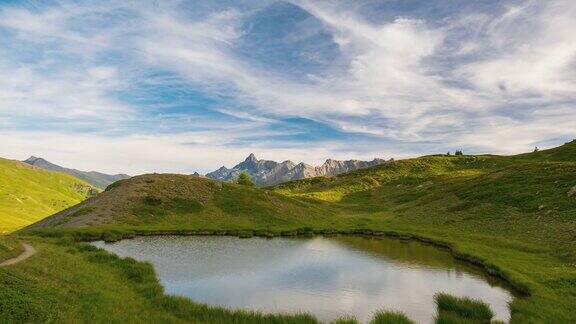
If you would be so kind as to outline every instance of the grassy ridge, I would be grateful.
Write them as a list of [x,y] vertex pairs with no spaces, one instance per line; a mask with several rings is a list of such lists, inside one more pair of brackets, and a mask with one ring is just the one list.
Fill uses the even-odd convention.
[[574,260],[576,225],[576,197],[568,197],[568,193],[576,183],[576,162],[514,162],[513,158],[483,156],[471,157],[453,157],[435,156],[395,162],[391,164],[358,171],[331,178],[318,178],[288,183],[272,188],[276,192],[289,196],[323,200],[350,212],[364,216],[367,222],[377,218],[383,223],[417,227],[426,226],[443,230],[452,230],[498,236],[507,240],[516,240],[518,244],[529,243],[548,246],[560,249],[558,254]]
[[[522,290],[530,293],[530,298],[516,298],[511,305],[512,323],[576,323],[573,307],[576,302],[576,197],[568,195],[576,184],[576,141],[555,149],[517,156],[431,156],[401,161],[327,178],[316,178],[286,183],[265,190],[215,182],[191,177],[170,175],[147,175],[118,183],[98,197],[41,222],[35,229],[54,236],[74,232],[78,239],[102,238],[102,233],[112,240],[127,234],[169,231],[181,232],[207,230],[214,234],[257,235],[343,231],[374,231],[393,232],[407,237],[411,234],[447,244],[453,248],[455,256],[483,265],[489,264],[488,270],[517,283]],[[453,313],[442,317],[447,321],[452,320]]]
[[230,183],[220,183],[207,179],[190,176],[149,174],[133,178],[113,185],[100,195],[63,212],[34,224],[30,229],[36,229],[50,227],[86,227],[172,229],[231,229],[276,228],[283,227],[288,228],[301,227],[322,222],[329,222],[337,211],[328,204],[320,202],[303,201],[272,192]]
[[65,174],[45,171],[17,161],[0,159],[0,233],[13,231],[36,221],[63,209],[78,203],[86,198],[92,192],[93,188],[84,182]]

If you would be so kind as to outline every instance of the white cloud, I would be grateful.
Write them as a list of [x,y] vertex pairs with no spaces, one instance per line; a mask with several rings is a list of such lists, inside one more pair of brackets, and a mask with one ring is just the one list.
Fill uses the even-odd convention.
[[222,131],[215,132],[204,132],[164,135],[130,135],[115,137],[93,134],[73,134],[61,132],[19,131],[0,131],[0,136],[3,142],[2,151],[4,157],[22,160],[32,155],[41,156],[54,163],[83,170],[93,170],[110,173],[128,173],[132,175],[155,172],[169,172],[192,173],[196,171],[203,173],[210,172],[223,165],[231,167],[244,159],[252,152],[259,158],[281,161],[298,158],[297,162],[303,161],[313,165],[322,164],[326,158],[348,159],[352,156],[359,158],[370,159],[377,157],[389,158],[402,156],[406,154],[388,149],[361,150],[335,142],[327,142],[320,146],[310,147],[278,147],[270,143],[256,143],[240,147],[227,145],[226,140],[238,138],[233,131]]
[[572,31],[576,30],[576,3],[572,1],[531,1],[519,7],[511,7],[505,14],[490,21],[485,32],[486,36],[477,47],[476,53],[487,52],[488,57],[461,67],[459,71],[463,77],[469,80],[481,90],[496,96],[514,97],[531,96],[545,96],[552,100],[560,96],[576,96],[576,34]]
[[0,116],[7,118],[61,119],[68,123],[75,122],[81,125],[99,124],[103,121],[113,123],[134,118],[136,112],[134,108],[109,94],[126,86],[125,80],[119,77],[117,67],[102,65],[94,62],[96,53],[109,49],[117,31],[113,28],[100,30],[90,22],[95,15],[113,12],[117,7],[97,6],[90,8],[63,2],[56,7],[31,10],[7,6],[0,9],[0,27],[6,32],[12,33],[10,46],[0,48],[0,108]]
[[[32,67],[12,67],[7,63],[3,64],[0,58],[0,75],[6,76],[0,78],[0,116],[18,117],[75,119],[81,122],[115,121],[128,118],[134,114],[133,108],[109,96],[108,92],[115,89],[119,82],[114,76],[112,70],[92,69],[87,71],[82,69],[74,70],[68,69],[43,73]],[[91,120],[85,118],[95,118]]]
[[103,66],[96,66],[88,69],[87,72],[91,77],[98,81],[102,80],[103,81],[107,81],[111,80],[115,78],[117,74],[117,70],[115,67]]
[[[517,152],[547,141],[576,135],[573,119],[576,109],[576,4],[571,0],[530,1],[509,8],[503,13],[457,13],[443,21],[429,21],[427,17],[400,17],[387,21],[367,20],[345,2],[293,1],[313,16],[331,36],[339,51],[338,66],[332,66],[322,73],[302,75],[299,79],[286,74],[281,68],[263,68],[236,52],[246,30],[243,26],[252,13],[226,8],[192,18],[180,11],[179,2],[142,2],[137,5],[104,1],[85,4],[62,1],[56,6],[32,10],[12,6],[0,7],[0,28],[12,34],[13,46],[0,48],[0,126],[10,127],[15,119],[57,119],[71,126],[105,125],[107,129],[118,127],[121,135],[106,138],[106,130],[84,135],[64,135],[61,130],[47,130],[41,135],[58,143],[51,147],[48,141],[37,138],[33,131],[6,134],[15,140],[6,153],[23,158],[35,150],[58,159],[94,169],[101,162],[105,169],[137,173],[154,170],[209,170],[223,162],[231,166],[251,150],[266,152],[271,160],[296,159],[314,163],[325,157],[401,156],[419,149],[424,141],[449,149],[462,146],[488,151]],[[242,120],[237,128],[199,121],[177,124],[160,119],[153,127],[133,133],[134,126],[154,118],[143,113],[146,107],[135,107],[113,94],[129,89],[150,69],[169,70],[181,76],[190,87],[211,94],[224,96],[236,103],[217,110]],[[346,148],[346,141],[317,143],[325,148],[299,149],[284,143],[274,149],[264,129],[283,117],[305,117],[328,124],[341,131],[381,138],[383,145],[361,151]],[[262,140],[251,147],[235,148],[233,144],[261,132]],[[107,154],[105,146],[134,157],[128,166],[118,164],[125,158],[121,153]],[[378,150],[390,143],[402,143],[406,147],[395,152]],[[172,81],[161,79],[158,86],[169,86]],[[27,140],[25,133],[39,141],[37,145]],[[171,131],[170,135],[160,135],[159,129]],[[106,59],[116,55],[123,57],[117,61]],[[56,147],[67,147],[68,153],[59,151]],[[41,53],[30,59],[30,51]],[[81,140],[92,145],[73,144]],[[203,157],[190,162],[191,156]]]

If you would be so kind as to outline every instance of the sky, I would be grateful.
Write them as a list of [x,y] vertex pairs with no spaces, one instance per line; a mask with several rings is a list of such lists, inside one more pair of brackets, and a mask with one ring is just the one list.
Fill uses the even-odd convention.
[[261,0],[64,1],[0,0],[0,157],[24,159],[31,155],[40,156],[58,164],[85,170],[134,174],[152,172],[207,173],[223,165],[231,167],[252,152],[259,158],[320,164],[327,158],[345,159],[402,158],[462,149],[466,153],[512,154],[560,145],[576,136],[576,0],[521,1],[517,0],[363,0],[353,1],[293,0],[283,1]]

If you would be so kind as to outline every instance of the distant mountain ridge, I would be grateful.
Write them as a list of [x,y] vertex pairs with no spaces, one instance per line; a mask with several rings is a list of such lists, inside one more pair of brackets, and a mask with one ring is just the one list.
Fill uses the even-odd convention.
[[130,176],[125,174],[121,174],[111,175],[93,171],[83,171],[62,167],[58,165],[52,163],[44,159],[39,157],[32,156],[23,162],[28,164],[42,169],[51,171],[62,172],[73,176],[79,179],[83,180],[92,185],[99,188],[104,189],[109,185],[114,182],[120,180],[130,178]]
[[216,180],[225,181],[232,181],[236,179],[240,173],[244,171],[248,173],[256,184],[261,186],[277,184],[288,181],[320,176],[328,176],[382,164],[387,160],[377,158],[371,161],[352,160],[342,161],[330,159],[326,160],[321,166],[313,166],[303,163],[296,164],[291,161],[278,162],[266,160],[258,160],[254,154],[252,153],[242,162],[230,169],[223,166],[217,170],[206,174],[206,177]]

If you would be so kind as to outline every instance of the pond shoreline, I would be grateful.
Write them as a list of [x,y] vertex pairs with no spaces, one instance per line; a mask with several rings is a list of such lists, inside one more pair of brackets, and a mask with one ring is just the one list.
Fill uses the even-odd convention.
[[407,241],[416,241],[434,246],[438,248],[447,250],[455,259],[466,262],[483,270],[485,274],[502,281],[510,287],[516,298],[531,297],[531,289],[524,283],[514,279],[503,269],[485,260],[468,253],[462,252],[453,243],[407,232],[389,231],[375,231],[367,229],[341,230],[301,228],[296,230],[288,231],[253,230],[144,230],[140,229],[128,230],[92,230],[88,231],[78,230],[44,230],[31,232],[31,234],[46,237],[70,237],[77,242],[87,242],[102,241],[110,243],[139,236],[228,236],[242,238],[248,238],[257,237],[271,239],[278,237],[303,237],[310,238],[316,236],[332,236],[347,235],[367,237],[384,237]]
[[[507,321],[511,318],[509,304],[515,297],[509,285],[486,274],[482,269],[456,259],[445,249],[415,241],[399,240],[391,238],[354,235],[337,235],[305,237],[276,237],[272,239],[257,237],[242,239],[236,236],[192,236],[159,235],[143,236],[111,243],[100,241],[89,244],[124,258],[132,258],[138,261],[151,263],[167,293],[187,297],[196,302],[233,309],[253,310],[268,313],[308,312],[323,322],[329,323],[347,314],[362,323],[368,323],[374,312],[384,309],[399,310],[418,323],[432,323],[436,309],[433,302],[435,294],[442,293],[484,301],[493,311],[497,320]],[[249,292],[249,297],[238,292]]]

